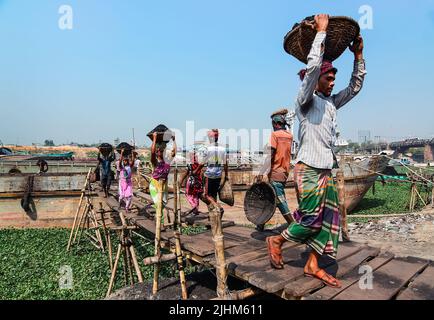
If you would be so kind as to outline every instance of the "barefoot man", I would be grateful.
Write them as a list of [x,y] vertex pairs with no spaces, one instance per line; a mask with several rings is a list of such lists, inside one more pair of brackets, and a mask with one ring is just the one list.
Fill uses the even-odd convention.
[[355,57],[353,73],[348,87],[336,94],[332,95],[337,69],[333,67],[331,62],[323,61],[324,49],[327,29],[329,20],[328,15],[320,14],[315,17],[315,26],[317,33],[308,57],[307,69],[303,70],[299,73],[302,83],[296,102],[296,113],[300,122],[299,131],[300,148],[297,156],[294,177],[299,204],[299,208],[293,215],[295,221],[280,235],[267,238],[267,243],[271,263],[274,268],[280,269],[284,267],[281,251],[282,244],[286,241],[293,241],[305,243],[312,249],[304,269],[304,275],[320,279],[327,285],[333,287],[341,287],[340,282],[332,276],[328,274],[318,266],[318,260],[321,255],[327,255],[336,260],[340,228],[339,209],[337,191],[332,177],[331,169],[338,164],[332,149],[336,138],[336,111],[356,96],[361,89],[366,72],[363,57],[363,39],[359,36],[350,47]]

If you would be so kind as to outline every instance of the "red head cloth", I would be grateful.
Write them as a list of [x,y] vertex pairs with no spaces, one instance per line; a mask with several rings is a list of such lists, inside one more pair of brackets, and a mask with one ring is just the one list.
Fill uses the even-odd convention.
[[219,133],[218,129],[213,129],[209,131],[208,132],[208,137],[211,138],[217,138],[219,137]]
[[[321,66],[320,76],[331,71],[332,71],[336,74],[338,70],[333,66],[332,62],[324,60]],[[298,74],[300,78],[301,81],[303,81],[307,71],[306,69],[302,69]]]

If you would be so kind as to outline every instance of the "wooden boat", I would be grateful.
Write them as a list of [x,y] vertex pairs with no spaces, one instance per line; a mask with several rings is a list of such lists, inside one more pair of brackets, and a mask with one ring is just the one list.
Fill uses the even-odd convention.
[[39,174],[0,174],[0,228],[19,227],[43,228],[48,227],[70,227],[80,198],[81,191],[85,182],[86,174],[68,173],[59,174],[53,173]]
[[[58,160],[46,160],[48,164],[48,173],[77,173],[86,174],[90,168],[94,168],[98,165],[96,160],[85,159],[87,160],[62,161]],[[39,167],[36,165],[38,160],[34,159],[28,159],[26,155],[20,158],[17,156],[13,158],[6,158],[0,159],[0,174],[11,173],[31,173],[35,174],[39,172]]]

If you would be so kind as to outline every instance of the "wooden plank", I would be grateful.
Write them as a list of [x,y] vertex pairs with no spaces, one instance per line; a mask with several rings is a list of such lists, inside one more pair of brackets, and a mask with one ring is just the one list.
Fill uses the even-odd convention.
[[[232,262],[233,262],[233,260],[244,254],[255,251],[259,250],[263,247],[264,243],[263,242],[258,240],[253,239],[246,242],[241,245],[230,248],[225,251],[225,255],[226,261],[228,264]],[[212,255],[209,256],[204,259],[210,264],[215,265],[215,257]]]
[[434,263],[432,263],[419,275],[418,275],[402,293],[398,295],[397,300],[434,300]]
[[[227,264],[229,269],[234,270],[237,266],[250,261],[260,259],[268,256],[268,251],[265,243],[263,241],[252,239],[247,242],[235,247],[233,247],[225,251],[226,259]],[[298,246],[299,244],[292,242],[285,242],[282,248],[285,249],[292,247]],[[210,264],[215,265],[215,260],[213,256],[211,259],[209,259]]]
[[[298,279],[304,275],[303,269],[306,263],[310,251],[304,250],[303,255],[299,254],[295,259],[292,255],[285,257],[285,250],[283,254],[285,265],[284,269],[280,270],[272,269],[268,263],[267,268],[253,274],[249,278],[249,282],[253,285],[269,293],[275,293],[284,289],[287,284]],[[342,260],[356,253],[362,249],[361,245],[351,242],[349,243],[340,244],[340,249],[338,252],[337,261]],[[325,268],[336,263],[336,261],[328,257],[324,256],[318,261],[321,268]]]
[[[342,286],[341,288],[333,288],[326,286],[309,296],[303,299],[310,300],[329,300],[336,296],[345,290],[352,285],[358,282],[361,276],[358,269],[355,269],[340,279]],[[366,265],[372,268],[373,272],[379,268],[387,263],[393,259],[394,255],[390,253],[381,254],[370,261],[360,265]]]
[[[260,281],[261,277],[259,276],[269,271],[270,277],[265,280],[268,281],[282,281],[280,270],[271,269],[267,248],[264,249],[255,253],[262,256],[262,258],[254,259],[239,264],[233,271],[236,276],[245,280],[262,290],[266,286]],[[300,267],[303,262],[300,258],[306,251],[305,246],[295,246],[282,250],[282,256],[285,261],[291,263],[291,265],[285,265],[286,273],[290,270],[292,270],[292,266],[295,262],[295,267]]]
[[394,259],[373,272],[373,289],[366,289],[364,290],[359,287],[359,283],[355,283],[335,297],[334,300],[388,300],[393,298],[398,293],[400,289],[408,283],[414,276],[429,264],[426,260],[409,257],[407,258],[400,258]]
[[[184,236],[186,235],[181,236],[181,242],[183,246],[186,250],[190,251],[195,254],[202,257],[207,256],[215,252],[215,248],[214,243],[212,239],[212,235],[211,230],[203,233],[191,236]],[[225,238],[225,249],[240,245],[242,242],[231,240]]]
[[[352,270],[356,268],[362,263],[368,259],[376,256],[379,254],[380,250],[376,248],[367,247],[341,261],[337,264],[333,264],[324,269],[326,272],[335,276],[339,279],[346,274]],[[317,289],[324,287],[324,283],[320,280],[314,278],[304,277],[290,283],[285,286],[285,295],[288,297],[296,298],[305,296]],[[338,270],[334,270],[337,266]]]

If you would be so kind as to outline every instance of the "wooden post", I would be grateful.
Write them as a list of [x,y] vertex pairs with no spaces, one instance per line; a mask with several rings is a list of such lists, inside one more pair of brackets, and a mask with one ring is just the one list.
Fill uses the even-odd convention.
[[107,298],[110,294],[113,286],[118,264],[119,261],[122,248],[122,244],[120,243],[119,243],[116,256],[114,263],[114,266],[112,271],[108,289],[106,296]]
[[138,279],[139,283],[143,283],[143,278],[138,262],[134,247],[132,244],[129,248],[131,255],[131,256],[133,263]]
[[71,245],[74,232],[78,218],[79,214],[82,204],[86,188],[89,178],[91,171],[91,169],[89,169],[88,173],[85,180],[85,183],[82,190],[78,207],[77,208],[74,218],[73,225],[71,230],[69,239],[67,247],[67,251],[69,251]]
[[431,203],[432,208],[434,208],[434,185],[432,188]]
[[[161,253],[160,243],[161,241],[161,221],[163,214],[163,193],[162,187],[164,182],[158,179],[157,184],[159,196],[157,204],[157,208],[155,216],[156,222],[155,241],[155,245],[154,256],[160,257]],[[158,280],[160,268],[160,264],[158,263],[154,265],[153,289],[153,295],[157,294],[158,288]]]
[[99,213],[100,213],[102,223],[104,235],[107,247],[109,260],[110,269],[111,271],[113,270],[112,253],[111,242],[110,237],[110,233],[107,229],[105,221],[105,212],[103,208],[103,204],[101,202],[99,203],[100,207]]
[[174,176],[174,220],[175,224],[174,228],[175,238],[175,247],[177,259],[177,264],[180,278],[182,297],[182,299],[186,300],[188,298],[186,286],[186,281],[185,274],[183,266],[183,260],[181,244],[181,221],[179,218],[179,212],[178,207],[179,203],[178,178],[178,170],[176,165]]
[[224,246],[224,238],[222,230],[221,219],[221,215],[218,209],[213,203],[208,206],[212,232],[213,236],[213,240],[215,247],[216,266],[217,286],[217,296],[222,299],[226,299],[228,290],[227,283],[227,267],[225,259]]
[[339,209],[341,217],[342,236],[344,241],[350,241],[349,232],[348,234],[347,213],[347,209],[345,203],[345,182],[344,177],[345,159],[343,155],[341,159],[340,167],[336,174],[337,186],[338,195],[339,201]]

